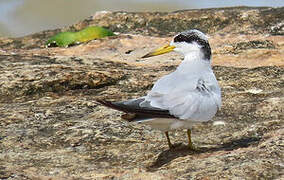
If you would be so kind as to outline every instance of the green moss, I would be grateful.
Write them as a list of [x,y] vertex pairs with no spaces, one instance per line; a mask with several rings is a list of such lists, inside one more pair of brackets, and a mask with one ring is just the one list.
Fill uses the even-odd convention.
[[57,46],[62,47],[67,47],[72,44],[75,44],[76,42],[76,36],[74,32],[61,32],[54,36],[49,39],[46,44],[49,47]]
[[100,38],[108,36],[113,36],[114,34],[113,32],[107,29],[101,27],[95,26],[90,26],[92,27],[88,27],[76,33],[76,40],[79,42],[86,42],[91,40]]
[[113,36],[114,34],[113,32],[107,29],[101,27],[95,26],[90,26],[78,32],[62,32],[52,37],[47,41],[46,46],[49,47],[59,46],[60,47],[68,47],[68,46],[80,43],[87,42],[94,39],[102,38],[108,36]]

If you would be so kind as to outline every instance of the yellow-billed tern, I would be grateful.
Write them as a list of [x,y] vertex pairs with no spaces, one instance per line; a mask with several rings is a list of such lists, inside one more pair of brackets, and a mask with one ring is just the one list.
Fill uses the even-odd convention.
[[145,96],[135,99],[118,102],[112,102],[105,100],[96,100],[101,104],[114,109],[127,113],[121,117],[131,122],[138,122],[146,124],[165,132],[170,149],[173,147],[168,135],[168,131],[176,129],[187,129],[189,148],[194,149],[191,139],[191,129],[193,124],[200,122],[205,122],[211,120],[221,105],[221,91],[211,67],[211,50],[207,36],[198,30],[194,30],[183,31],[175,36],[169,45],[164,46],[154,51],[149,53],[142,58],[150,57],[174,51],[184,55],[184,59],[175,71],[159,79],[154,85],[151,91]]

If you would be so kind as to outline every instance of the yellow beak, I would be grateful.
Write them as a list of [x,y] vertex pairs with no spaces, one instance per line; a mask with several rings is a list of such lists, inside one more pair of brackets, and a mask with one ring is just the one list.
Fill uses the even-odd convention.
[[142,58],[146,58],[159,55],[167,53],[172,51],[176,48],[174,47],[176,46],[166,45],[153,51],[143,56]]

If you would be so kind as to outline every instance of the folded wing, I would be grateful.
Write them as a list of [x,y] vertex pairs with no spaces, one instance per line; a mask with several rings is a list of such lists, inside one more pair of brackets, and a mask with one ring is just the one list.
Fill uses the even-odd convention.
[[[207,121],[211,119],[216,113],[221,104],[221,95],[219,87],[216,79],[213,73],[206,75],[197,77],[193,75],[191,76],[183,76],[174,72],[167,76],[165,76],[159,80],[145,98],[145,102],[149,103],[153,107],[164,109],[169,111],[170,114],[180,119],[196,121]],[[143,107],[143,102],[141,104]]]
[[99,103],[107,107],[120,111],[127,113],[127,114],[122,116],[123,119],[130,121],[140,121],[144,119],[163,118],[175,118],[174,116],[170,114],[168,110],[160,109],[161,108],[152,107],[149,103],[146,107],[146,103],[145,102],[143,107],[139,105],[146,99],[142,98],[138,98],[140,99],[134,99],[126,101],[116,102],[112,102],[105,100],[95,100]]

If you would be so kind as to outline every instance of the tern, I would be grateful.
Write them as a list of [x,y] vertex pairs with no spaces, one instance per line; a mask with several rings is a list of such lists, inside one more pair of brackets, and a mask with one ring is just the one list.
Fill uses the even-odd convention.
[[121,117],[130,122],[137,122],[149,125],[153,128],[158,129],[165,133],[167,140],[170,149],[174,147],[170,140],[168,132],[177,129],[187,129],[188,141],[188,147],[193,150],[196,149],[193,145],[191,138],[191,129],[194,124],[211,120],[221,106],[221,91],[211,66],[212,57],[208,37],[199,30],[193,29],[178,33],[169,44],[153,51],[142,57],[142,58],[146,58],[167,53],[173,51],[184,55],[184,59],[180,64],[175,71],[160,78],[154,85],[147,95],[136,99],[131,99],[126,101],[112,102],[98,98],[97,102],[105,106],[126,113]]

